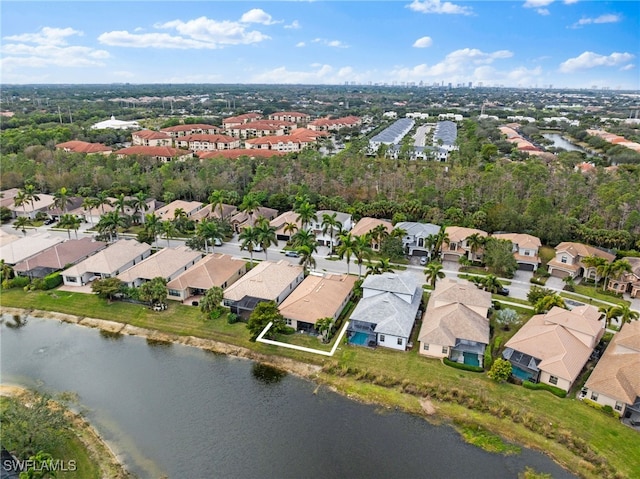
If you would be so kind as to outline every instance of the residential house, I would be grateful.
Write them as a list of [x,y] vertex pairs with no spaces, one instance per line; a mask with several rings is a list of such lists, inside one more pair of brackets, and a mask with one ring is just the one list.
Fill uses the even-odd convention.
[[[97,224],[104,215],[111,212],[116,211],[116,198],[110,197],[107,199],[112,203],[91,208],[85,209],[80,206],[68,212],[73,214],[83,219],[93,225]],[[146,206],[146,209],[137,209],[128,203],[135,198],[132,196],[127,196],[124,198],[127,203],[124,209],[124,215],[132,217],[133,220],[139,223],[142,223],[144,219],[144,215],[154,213],[159,202],[153,198],[147,198],[145,202]]]
[[572,242],[563,242],[555,247],[556,256],[547,264],[548,270],[551,276],[563,278],[569,276],[573,278],[581,276],[588,278],[595,278],[597,273],[595,267],[589,267],[582,263],[582,259],[591,256],[602,258],[609,262],[615,260],[615,255],[609,253],[591,246]]
[[433,147],[438,149],[437,159],[441,161],[446,161],[451,151],[457,150],[460,148],[456,145],[457,135],[457,126],[455,122],[447,120],[448,121],[437,121],[433,134]]
[[187,218],[190,218],[205,206],[203,203],[196,201],[176,200],[154,211],[154,215],[163,220],[173,220],[176,216],[176,212],[182,211],[186,214]]
[[408,255],[413,256],[426,256],[431,257],[435,244],[429,244],[428,237],[436,237],[442,228],[437,225],[429,223],[409,222],[399,222],[394,226],[406,232],[402,239],[403,245]]
[[62,150],[66,152],[76,153],[95,154],[103,154],[107,155],[112,153],[112,148],[106,146],[100,143],[91,143],[83,141],[77,140],[74,140],[57,144],[56,145],[56,149]]
[[163,127],[160,131],[167,133],[173,140],[186,136],[198,134],[214,135],[221,133],[221,128],[219,127],[207,124],[185,124],[164,128]]
[[4,260],[6,264],[14,265],[35,255],[55,245],[64,241],[64,238],[57,236],[53,236],[47,233],[36,233],[31,235],[21,237],[13,241],[3,244],[0,248],[0,259]]
[[631,272],[625,272],[617,278],[613,278],[608,282],[607,289],[621,294],[628,293],[632,298],[636,298],[640,297],[640,258],[636,257],[624,257],[623,260],[626,260],[631,266]]
[[528,234],[510,233],[495,233],[491,236],[497,239],[510,241],[512,245],[514,257],[520,270],[532,271],[536,271],[540,263],[539,250],[541,246],[541,242],[539,238]]
[[154,254],[151,255],[117,275],[118,278],[129,287],[139,287],[145,282],[150,281],[155,278],[160,277],[164,279],[168,282],[172,280],[195,264],[203,256],[200,252],[192,250],[185,246],[181,246],[176,248],[164,248]]
[[348,117],[336,118],[338,119],[323,118],[312,121],[308,123],[307,128],[316,131],[337,131],[346,128],[358,127],[362,124],[362,120],[358,117],[354,116],[346,116]]
[[172,139],[170,135],[161,131],[143,130],[132,133],[132,144],[135,146],[145,146],[160,147],[165,146],[172,147]]
[[367,275],[362,284],[363,296],[349,318],[349,325],[347,329],[348,344],[371,347],[380,346],[398,350],[406,350],[409,345],[409,341],[416,318],[419,312],[422,296],[422,289],[415,276],[411,272],[395,273],[388,272],[378,275]]
[[218,287],[225,289],[245,274],[248,268],[245,261],[225,254],[213,253],[205,256],[192,266],[167,283],[168,293],[168,299],[180,301],[187,303],[199,300],[211,287]]
[[481,230],[457,226],[450,226],[445,229],[446,234],[449,239],[442,249],[442,256],[444,260],[457,261],[462,257],[466,257],[472,261],[482,259],[482,248],[472,252],[472,248],[469,244],[468,240],[469,236],[476,234],[484,238],[487,238],[487,233]]
[[6,206],[12,212],[12,217],[15,218],[23,216],[34,220],[38,212],[47,213],[54,203],[54,198],[52,195],[41,193],[37,194],[38,199],[35,198],[33,202],[29,201],[17,206],[14,200]]
[[352,275],[346,275],[328,274],[324,275],[310,274],[302,282],[282,303],[279,308],[280,312],[284,317],[287,324],[298,331],[313,332],[317,321],[321,319],[329,317],[336,321],[351,297],[357,277]]
[[42,278],[53,272],[61,270],[69,265],[73,265],[85,259],[106,247],[107,243],[94,240],[88,237],[77,240],[73,239],[56,244],[18,263],[14,267],[14,272],[18,275],[33,278]]
[[222,122],[224,130],[226,130],[235,126],[243,125],[244,124],[262,119],[262,115],[257,113],[249,113],[241,115],[232,117],[225,118]]
[[268,136],[281,136],[291,134],[297,127],[296,123],[273,120],[259,120],[244,124],[231,126],[225,128],[226,133],[233,137],[245,139],[252,138],[258,138]]
[[[318,244],[325,246],[337,246],[339,243],[338,235],[342,232],[348,232],[352,230],[353,226],[353,221],[350,214],[331,210],[318,210],[315,217],[309,226],[314,233]],[[323,234],[323,221],[324,215],[332,216],[334,213],[336,216],[336,220],[340,222],[341,227],[332,227]]]
[[277,305],[281,304],[304,279],[304,271],[302,266],[294,265],[284,260],[278,262],[264,261],[258,264],[224,291],[224,305],[230,308],[232,312],[242,316],[246,318],[259,302],[274,301]]
[[151,254],[151,246],[145,243],[140,243],[131,239],[121,239],[102,250],[62,272],[63,280],[64,284],[68,286],[82,286],[96,279],[103,279],[119,275],[121,272],[135,265],[146,258]]
[[503,357],[512,363],[512,375],[520,379],[549,384],[564,390],[568,391],[579,376],[582,370],[604,333],[604,322],[599,320],[601,315],[596,307],[587,305],[578,307],[570,311],[555,306],[547,313],[533,316],[505,345]]
[[490,340],[490,325],[488,316],[491,305],[491,294],[481,290],[468,281],[461,280],[457,281],[446,278],[437,283],[430,296],[427,307],[422,319],[422,324],[418,337],[420,354],[425,356],[439,358],[446,358],[459,363],[482,367],[485,349]]
[[23,237],[22,235],[17,235],[8,233],[3,230],[0,230],[0,247],[7,245]]
[[190,219],[199,222],[205,219],[228,219],[238,213],[237,206],[226,204],[219,205],[207,204],[190,215]]
[[286,135],[282,136],[265,136],[263,137],[250,139],[245,141],[245,147],[249,149],[255,149],[270,150],[282,152],[297,152],[311,145],[315,144],[315,140],[305,140],[293,135]]
[[633,425],[640,426],[640,321],[633,321],[623,325],[619,332],[614,335],[606,350],[586,382],[584,387],[586,391],[585,398],[601,405],[610,407]]
[[277,210],[270,208],[261,206],[255,211],[250,214],[246,212],[239,212],[232,216],[229,220],[235,232],[238,233],[246,226],[254,226],[257,219],[264,218],[271,222],[278,214]]
[[114,129],[121,130],[136,129],[141,127],[137,121],[132,121],[118,120],[112,115],[109,120],[102,121],[92,125],[90,129]]
[[77,216],[81,218],[83,216],[81,207],[83,203],[84,199],[81,197],[75,196],[71,196],[67,198],[67,202],[63,208],[58,207],[54,205],[51,206],[48,212],[48,216],[54,220],[58,221],[63,214],[69,214]]
[[[298,219],[298,214],[292,211],[287,211],[282,213],[270,221],[270,226],[276,227],[276,236],[277,240],[288,241],[290,240],[292,235],[297,231],[302,228],[302,224]],[[296,225],[296,229],[292,232],[288,229],[287,225],[291,223]]]
[[285,122],[289,122],[304,125],[311,121],[311,117],[309,114],[292,111],[283,111],[269,114],[268,117],[271,120],[276,120]]
[[[368,217],[362,217],[354,226],[351,231],[352,236],[362,236],[371,233],[378,225],[383,225],[387,233],[391,233],[393,226],[391,222],[387,220]],[[375,251],[379,251],[381,239],[371,237],[371,248]]]
[[149,157],[162,162],[179,161],[184,161],[190,158],[193,158],[193,152],[186,150],[165,146],[132,146],[127,148],[122,149],[115,152],[119,158],[130,156],[134,156]]
[[15,197],[19,194],[20,190],[17,188],[11,188],[4,190],[0,191],[0,207],[8,207],[14,204]]
[[216,134],[212,135],[208,134],[194,134],[181,137],[175,140],[177,147],[191,150],[195,152],[202,151],[209,151],[228,150],[238,148],[240,147],[240,140],[227,135]]

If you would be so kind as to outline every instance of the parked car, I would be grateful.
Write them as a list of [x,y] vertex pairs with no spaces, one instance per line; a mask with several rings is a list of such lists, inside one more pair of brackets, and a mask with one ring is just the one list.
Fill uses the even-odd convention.
[[285,256],[291,257],[295,257],[295,258],[299,257],[299,253],[297,251],[293,250],[288,250],[285,252]]
[[509,295],[509,290],[508,288],[500,287],[496,292],[498,295],[507,296]]
[[48,218],[42,223],[45,225],[50,225],[56,222],[55,221],[53,218]]
[[419,261],[419,264],[423,266],[427,264],[428,261],[426,256],[422,256]]

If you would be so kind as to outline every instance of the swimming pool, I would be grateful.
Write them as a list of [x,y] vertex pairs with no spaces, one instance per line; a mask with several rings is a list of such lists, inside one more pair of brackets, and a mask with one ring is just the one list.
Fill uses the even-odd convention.
[[357,332],[349,339],[349,343],[356,345],[363,346],[367,346],[368,344],[369,339],[369,335],[365,333],[361,332]]

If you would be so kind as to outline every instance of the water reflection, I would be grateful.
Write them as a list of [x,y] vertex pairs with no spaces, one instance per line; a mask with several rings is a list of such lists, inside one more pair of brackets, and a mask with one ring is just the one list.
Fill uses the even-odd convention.
[[118,332],[112,332],[100,329],[100,336],[105,339],[113,341],[123,340],[124,335]]
[[286,376],[286,372],[270,366],[264,364],[256,363],[253,366],[252,373],[255,379],[265,384],[274,384],[279,382]]
[[19,329],[27,325],[27,316],[23,317],[15,313],[10,320],[0,319],[0,324],[4,324],[8,327],[12,329]]

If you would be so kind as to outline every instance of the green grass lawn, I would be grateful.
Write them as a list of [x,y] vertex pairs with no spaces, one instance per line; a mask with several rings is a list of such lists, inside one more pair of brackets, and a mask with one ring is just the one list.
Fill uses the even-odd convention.
[[[594,286],[582,285],[575,285],[575,293],[586,296],[593,299],[601,301],[623,305],[630,305],[630,302],[618,297],[606,294],[602,292],[602,288],[600,287],[596,289]],[[581,299],[584,301],[584,298]]]
[[[198,308],[170,302],[168,311],[155,312],[144,306],[117,302],[110,304],[94,295],[57,291],[25,293],[21,290],[2,291],[0,299],[2,306],[60,312],[81,316],[112,320],[170,333],[208,338],[247,348],[257,353],[288,358],[311,364],[334,364],[341,368],[351,368],[400,383],[407,382],[416,385],[437,384],[448,390],[464,391],[497,406],[510,405],[532,418],[536,418],[555,430],[568,431],[571,435],[584,439],[600,456],[604,456],[624,477],[640,477],[640,457],[637,453],[639,441],[638,433],[622,425],[617,420],[591,408],[574,399],[560,399],[545,391],[531,391],[515,385],[494,383],[484,374],[468,372],[445,366],[441,361],[420,356],[417,351],[417,341],[411,351],[401,352],[380,348],[374,350],[341,344],[333,358],[326,358],[312,354],[264,344],[251,342],[245,323],[227,324],[226,317],[206,321]],[[489,430],[502,436],[551,453],[553,457],[586,477],[598,477],[589,470],[589,462],[576,457],[564,447],[509,420],[500,420],[488,414],[469,409],[452,402],[438,402],[437,408],[444,416],[465,421],[472,417]],[[381,387],[364,380],[322,373],[322,379],[345,393],[364,399],[394,406],[398,405],[409,411],[420,412],[416,397],[400,393],[399,387]],[[293,335],[305,341],[313,341],[313,348],[322,346],[315,338]]]

